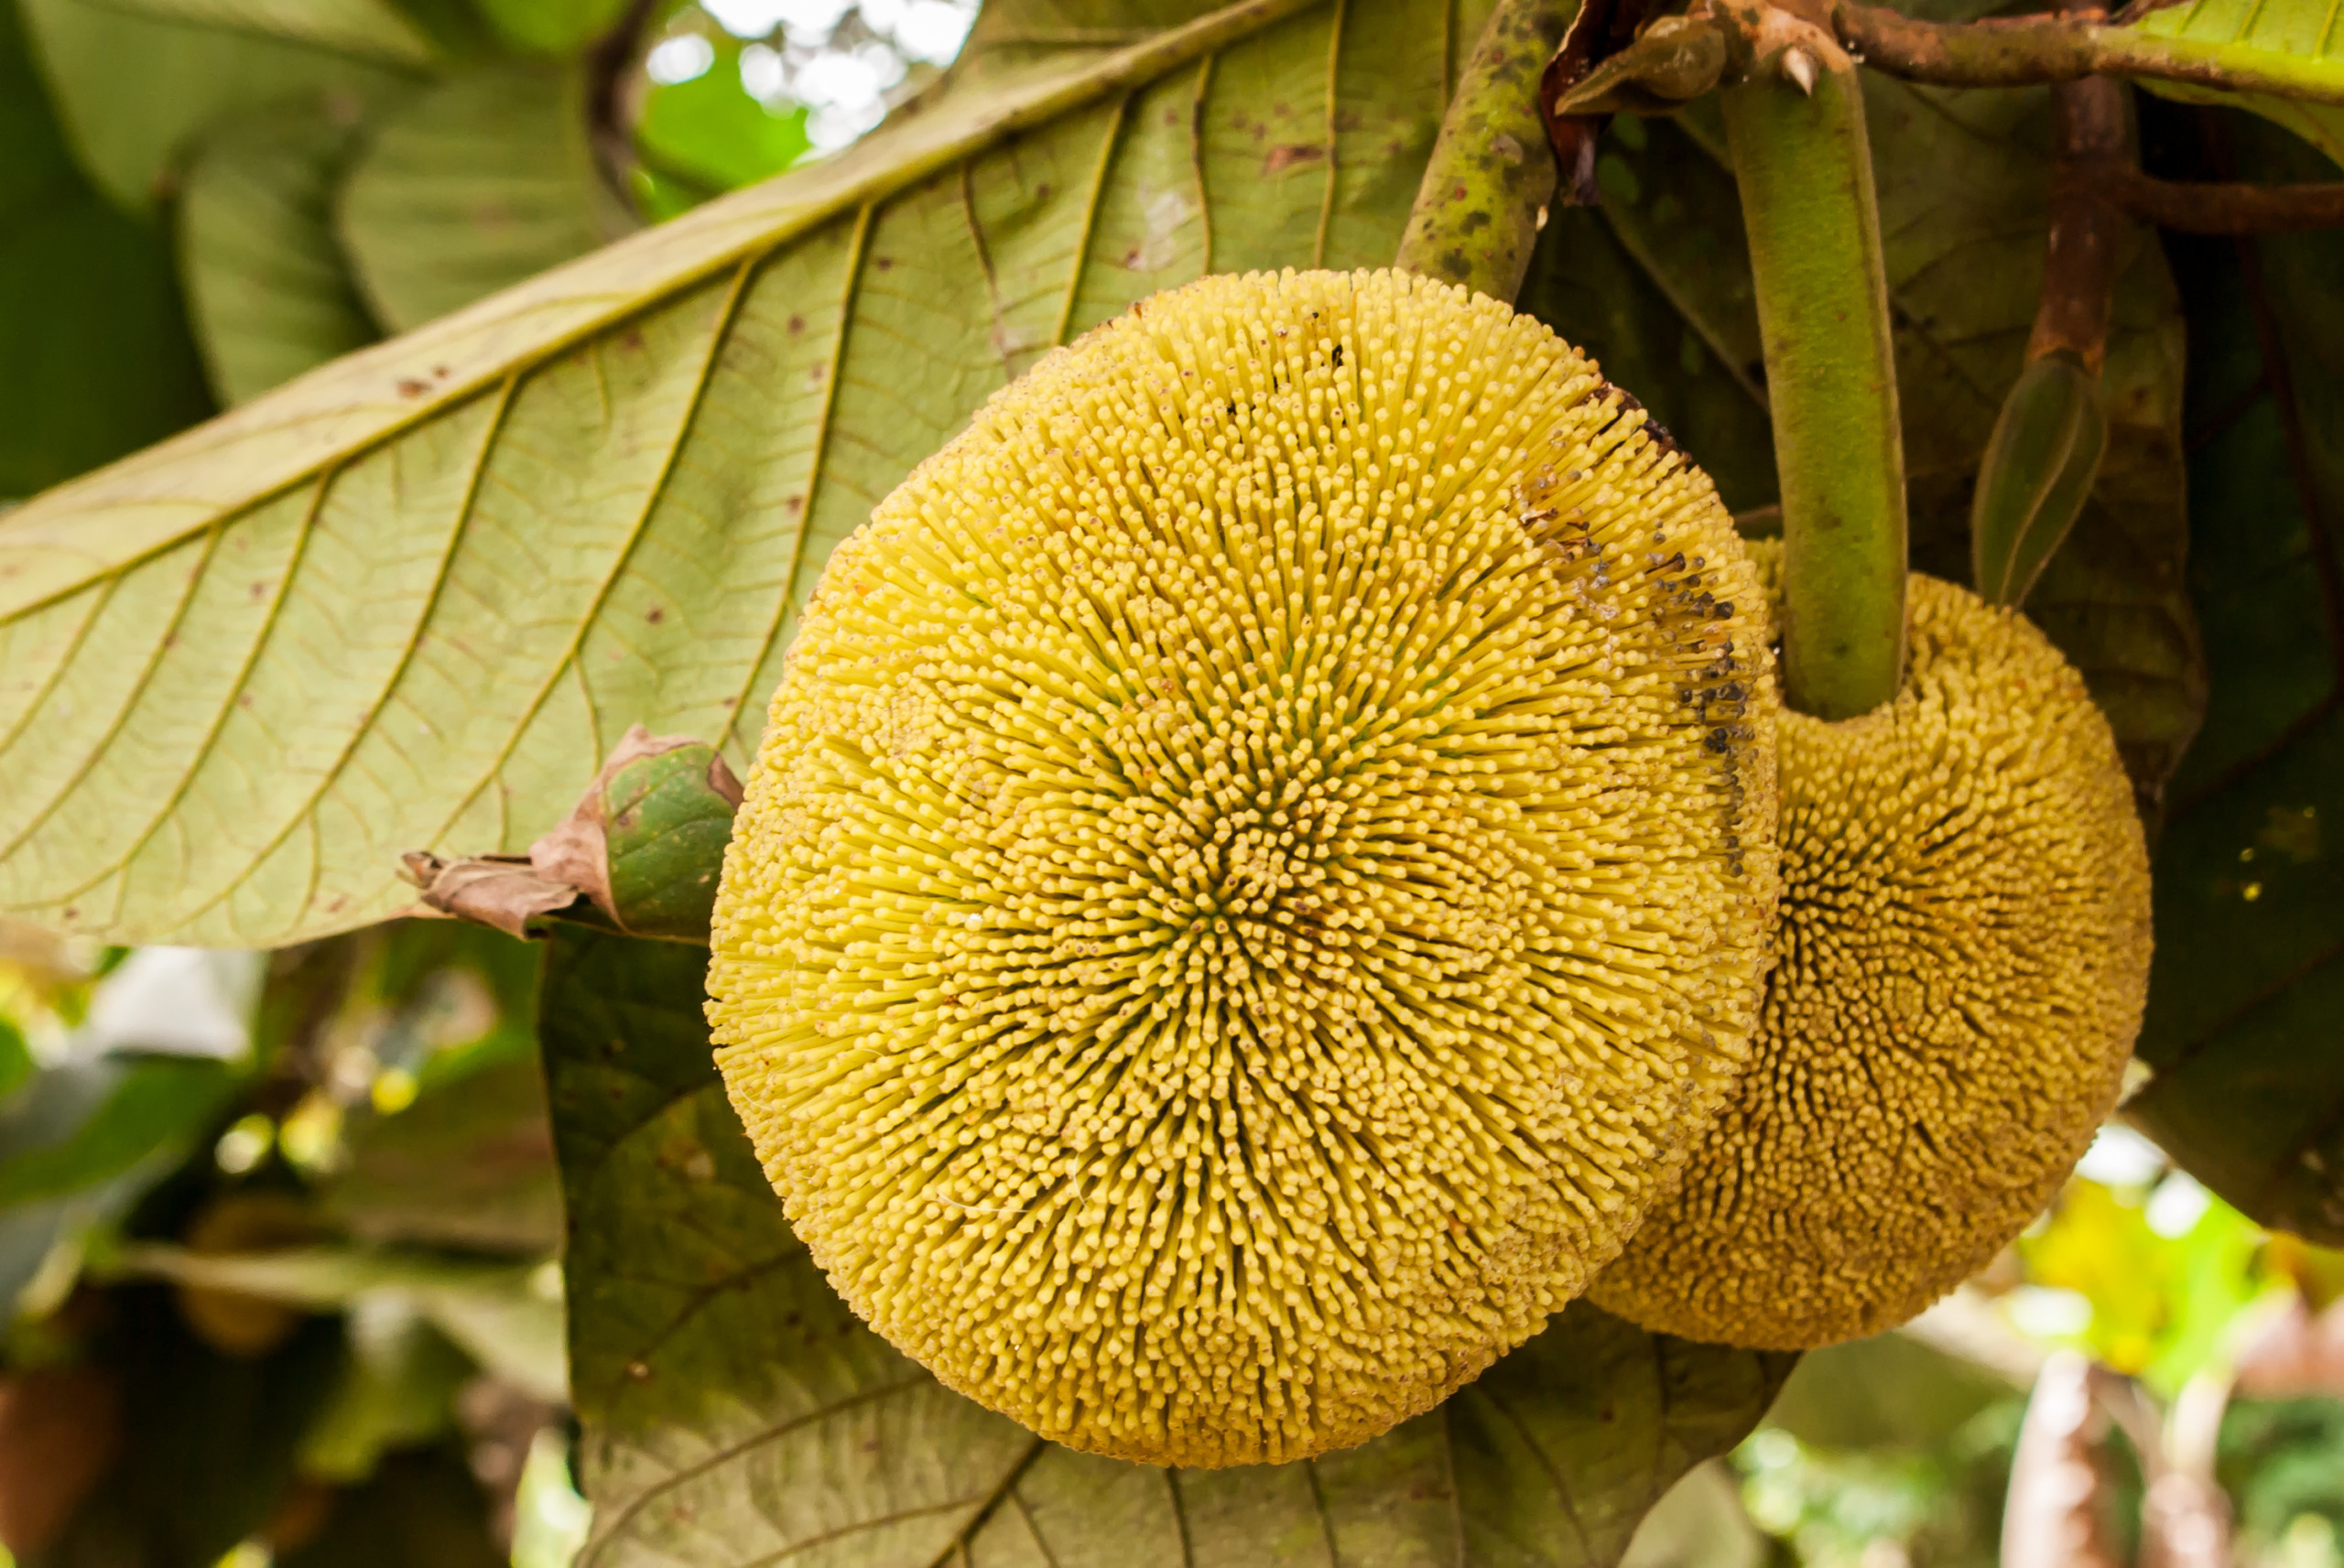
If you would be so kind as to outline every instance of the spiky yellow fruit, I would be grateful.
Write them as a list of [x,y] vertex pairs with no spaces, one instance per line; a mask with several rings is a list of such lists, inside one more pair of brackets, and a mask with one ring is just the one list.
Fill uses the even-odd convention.
[[1906,1321],[1985,1263],[2042,1209],[2113,1105],[2144,1003],[2151,944],[2148,866],[2143,835],[2110,729],[2076,671],[2031,622],[1947,582],[1911,579],[1909,667],[1898,697],[1873,713],[1839,724],[1785,712],[1780,725],[1783,891],[1775,969],[1751,1069],[1686,1166],[1681,1184],[1590,1291],[1594,1301],[1645,1326],[1712,1342],[1787,1350],[1865,1336]]
[[950,1385],[1065,1444],[1134,1459],[1193,1465],[1286,1460],[1362,1441],[1437,1401],[1534,1332],[1614,1252],[1742,1061],[1753,1022],[1774,884],[1771,692],[1756,580],[1711,490],[1567,343],[1495,302],[1404,273],[1216,276],[1150,300],[1036,366],[893,492],[830,560],[787,663],[727,859],[715,916],[710,1010],[726,1086],[801,1237],[851,1304]]

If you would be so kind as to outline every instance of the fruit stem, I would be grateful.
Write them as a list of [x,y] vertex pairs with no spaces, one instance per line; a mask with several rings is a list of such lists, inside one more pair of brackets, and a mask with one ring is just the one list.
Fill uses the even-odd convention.
[[1557,184],[1555,162],[1538,111],[1539,78],[1579,8],[1579,0],[1498,0],[1451,98],[1394,261],[1398,267],[1466,287],[1511,305],[1522,286],[1545,207]]
[[1744,81],[1720,94],[1753,262],[1781,492],[1785,549],[1784,687],[1791,707],[1829,720],[1858,717],[1893,697],[1901,679],[1905,633],[1906,500],[1898,399],[1875,189],[1856,66],[1827,32],[1769,7],[1770,26]]

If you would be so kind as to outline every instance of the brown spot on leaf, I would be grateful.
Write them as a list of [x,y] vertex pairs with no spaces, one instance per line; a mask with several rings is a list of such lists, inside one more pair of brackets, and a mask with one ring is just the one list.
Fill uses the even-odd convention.
[[401,378],[396,384],[397,395],[405,398],[415,398],[422,395],[429,390],[428,383],[416,377]]
[[1275,176],[1297,164],[1318,161],[1325,157],[1325,147],[1313,144],[1286,144],[1273,147],[1264,159],[1264,175]]
[[787,320],[786,329],[792,335],[801,334],[805,330],[806,323],[802,315],[793,315]]
[[665,618],[665,611],[663,607],[654,605],[646,613],[646,620],[649,623],[656,624],[661,623]]

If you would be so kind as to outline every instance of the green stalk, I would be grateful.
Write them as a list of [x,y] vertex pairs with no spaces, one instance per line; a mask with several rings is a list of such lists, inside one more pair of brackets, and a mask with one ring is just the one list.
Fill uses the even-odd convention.
[[1518,294],[1537,234],[1539,212],[1553,197],[1557,175],[1538,106],[1540,76],[1579,8],[1579,0],[1498,0],[1449,103],[1395,258],[1395,266],[1468,287],[1510,304]]
[[1893,697],[1901,679],[1905,633],[1906,503],[1898,402],[1878,212],[1860,86],[1853,63],[1818,29],[1802,29],[1807,39],[1760,58],[1747,81],[1720,94],[1753,266],[1779,474],[1785,552],[1785,694],[1792,708],[1829,719],[1854,718]]

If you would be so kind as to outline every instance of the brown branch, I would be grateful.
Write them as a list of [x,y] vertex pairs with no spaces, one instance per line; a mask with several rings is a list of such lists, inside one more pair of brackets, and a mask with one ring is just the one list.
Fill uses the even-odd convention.
[[2103,362],[2119,246],[2129,220],[2101,180],[2072,177],[2078,171],[2132,168],[2122,88],[2111,79],[2090,79],[2053,85],[2053,151],[2056,168],[2042,294],[2026,353],[2029,362],[2063,351],[2077,355],[2089,375],[2098,376]]
[[1886,7],[1830,0],[1831,27],[1844,46],[1873,68],[1906,80],[1938,85],[1973,87],[2035,85],[2101,75],[2151,78],[2230,90],[2264,90],[2295,99],[2344,103],[2344,90],[2309,89],[2301,79],[2209,59],[2172,40],[2109,23],[2103,11],[2080,11],[1959,24],[1942,24],[1912,19]]
[[1942,24],[1908,18],[1889,8],[1842,2],[1831,6],[1831,26],[1840,41],[1869,66],[1908,80],[1949,86],[2019,86],[2082,79],[2094,73],[2099,64],[2091,38],[2097,18],[2087,16],[2035,16],[1964,24]]
[[2127,164],[2077,169],[2071,178],[2100,186],[2108,200],[2133,217],[2166,229],[2191,233],[2230,235],[2294,232],[2344,227],[2344,182],[2271,186],[2240,183],[2168,181],[2154,178]]

